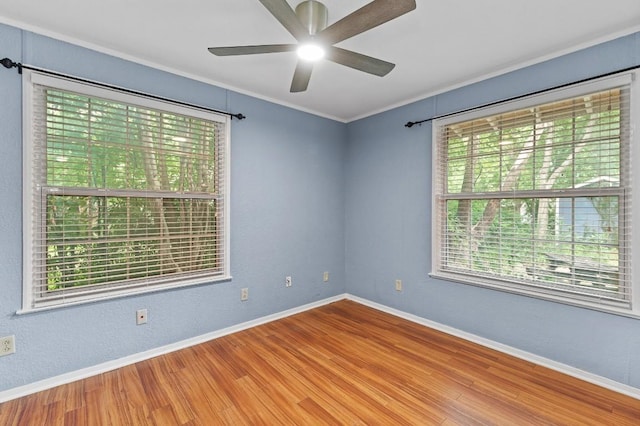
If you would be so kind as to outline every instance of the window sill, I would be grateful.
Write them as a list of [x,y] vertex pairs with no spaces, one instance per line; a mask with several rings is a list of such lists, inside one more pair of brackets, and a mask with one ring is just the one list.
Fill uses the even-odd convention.
[[601,303],[595,303],[589,300],[565,296],[559,291],[557,292],[551,289],[543,289],[537,290],[522,284],[515,283],[507,281],[493,280],[481,277],[466,276],[439,271],[441,272],[430,272],[429,277],[441,280],[499,291],[548,301],[597,311],[636,319],[640,319],[640,312],[631,308],[627,308],[613,303],[605,305]]
[[231,281],[234,278],[230,275],[223,275],[225,276],[203,278],[191,280],[185,280],[184,282],[177,284],[174,282],[161,285],[156,285],[144,288],[125,289],[119,291],[115,290],[111,292],[98,297],[82,296],[75,298],[76,299],[62,304],[47,305],[35,307],[24,307],[16,312],[16,315],[24,315],[70,307],[121,298],[141,295],[163,291],[210,284],[214,284],[227,281]]

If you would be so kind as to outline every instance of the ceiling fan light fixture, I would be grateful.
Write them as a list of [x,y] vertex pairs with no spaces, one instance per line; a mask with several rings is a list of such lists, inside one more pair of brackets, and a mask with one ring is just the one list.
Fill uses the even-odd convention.
[[317,61],[323,58],[325,54],[325,49],[321,46],[317,44],[313,43],[306,43],[300,45],[297,49],[297,54],[299,58],[303,60],[312,62]]

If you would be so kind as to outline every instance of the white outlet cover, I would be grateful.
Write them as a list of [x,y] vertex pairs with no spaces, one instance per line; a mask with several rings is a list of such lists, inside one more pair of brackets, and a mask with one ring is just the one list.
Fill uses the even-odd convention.
[[402,291],[402,280],[398,279],[396,280],[395,281],[395,287],[396,291]]
[[10,335],[12,336],[8,336],[0,338],[0,356],[8,355],[12,354],[16,352],[15,345],[15,335]]
[[140,309],[136,311],[136,324],[139,325],[146,324],[148,319],[148,314],[147,309]]

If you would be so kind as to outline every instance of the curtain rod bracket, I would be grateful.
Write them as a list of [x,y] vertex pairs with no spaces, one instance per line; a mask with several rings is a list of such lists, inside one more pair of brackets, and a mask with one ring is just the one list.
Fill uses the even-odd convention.
[[424,120],[411,122],[411,121],[406,123],[405,126],[405,127],[410,128],[417,124],[418,125],[422,125],[422,123],[432,120],[430,119],[426,119]]
[[22,75],[22,64],[20,63],[15,62],[10,59],[6,57],[0,60],[0,62],[5,68],[9,69],[14,68],[18,68],[18,73]]

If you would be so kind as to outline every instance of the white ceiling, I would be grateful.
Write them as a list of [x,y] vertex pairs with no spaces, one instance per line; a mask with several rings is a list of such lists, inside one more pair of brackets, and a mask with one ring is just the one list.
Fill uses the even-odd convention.
[[[640,0],[417,0],[416,10],[364,33],[342,42],[338,46],[395,63],[397,67],[383,79],[326,61],[316,64],[307,92],[291,94],[289,89],[296,61],[295,53],[281,53],[235,57],[217,57],[207,52],[207,47],[236,45],[294,43],[294,39],[257,0],[0,0],[0,21],[187,76],[327,117],[346,122],[397,106],[476,80],[640,30]],[[329,10],[329,25],[366,4],[369,0],[322,0]],[[293,8],[299,0],[288,0]]]

